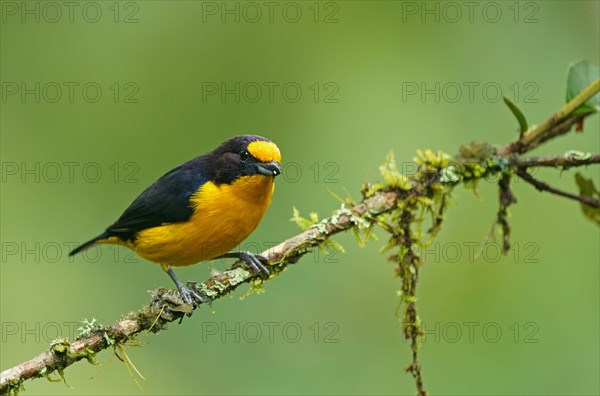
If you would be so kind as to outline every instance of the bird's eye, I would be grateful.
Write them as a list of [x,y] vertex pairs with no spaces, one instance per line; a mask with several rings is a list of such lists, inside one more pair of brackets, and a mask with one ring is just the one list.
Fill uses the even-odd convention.
[[246,150],[242,150],[239,154],[240,158],[242,161],[246,161],[249,157],[250,155],[248,151]]

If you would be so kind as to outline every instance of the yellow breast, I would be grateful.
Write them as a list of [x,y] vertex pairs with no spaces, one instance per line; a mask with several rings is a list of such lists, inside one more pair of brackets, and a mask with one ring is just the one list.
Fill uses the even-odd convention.
[[143,257],[153,262],[175,266],[184,266],[211,259],[228,252],[242,242],[258,226],[270,202],[274,187],[274,178],[262,175],[243,176],[232,183],[218,186],[211,182],[207,182],[192,196],[191,201],[194,211],[191,219],[185,222],[168,224],[144,230],[137,234],[135,243],[130,247]]

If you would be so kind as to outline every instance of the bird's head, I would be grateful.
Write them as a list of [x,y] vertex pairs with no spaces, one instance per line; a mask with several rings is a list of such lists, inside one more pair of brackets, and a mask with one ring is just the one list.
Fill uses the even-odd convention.
[[263,137],[254,135],[240,135],[226,141],[213,151],[213,155],[215,167],[215,182],[219,183],[230,183],[240,177],[256,175],[262,175],[266,177],[275,177],[281,173],[280,163],[281,161],[281,154],[279,149],[276,144]]

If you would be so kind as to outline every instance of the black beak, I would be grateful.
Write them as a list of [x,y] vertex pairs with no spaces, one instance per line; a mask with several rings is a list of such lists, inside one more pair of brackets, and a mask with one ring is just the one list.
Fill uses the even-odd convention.
[[258,163],[257,166],[257,173],[262,174],[270,176],[276,176],[280,174],[281,173],[281,169],[278,163],[274,161],[271,161],[267,163]]

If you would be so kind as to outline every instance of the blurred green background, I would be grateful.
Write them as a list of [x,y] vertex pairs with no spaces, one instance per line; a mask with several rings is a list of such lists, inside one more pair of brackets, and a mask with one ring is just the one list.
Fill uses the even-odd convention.
[[[360,182],[379,179],[378,167],[391,149],[407,172],[416,149],[425,147],[456,154],[459,145],[477,138],[500,144],[516,139],[516,121],[499,99],[502,93],[518,104],[532,123],[540,123],[564,102],[567,66],[577,58],[599,63],[599,5],[598,1],[452,2],[339,1],[335,2],[209,2],[191,1],[77,2],[72,9],[60,2],[2,2],[1,36],[1,188],[1,369],[6,369],[45,350],[56,335],[75,336],[76,322],[86,317],[107,324],[148,302],[147,290],[172,284],[159,267],[109,246],[69,259],[69,247],[99,234],[150,183],[176,165],[209,150],[234,134],[261,133],[281,146],[285,166],[271,206],[258,230],[243,245],[253,252],[291,236],[299,230],[289,220],[293,208],[326,216],[339,205],[329,192],[358,199]],[[474,257],[491,226],[497,206],[497,185],[481,182],[479,198],[459,186],[438,241],[424,253],[418,306],[428,334],[421,351],[425,385],[432,394],[599,394],[599,229],[583,217],[577,204],[536,190],[518,180],[513,187],[519,201],[511,210],[513,251],[501,258],[494,240],[478,259]],[[239,300],[247,288],[215,303],[213,312],[204,307],[191,318],[165,332],[139,339],[144,346],[127,352],[147,380],[139,380],[147,394],[415,394],[414,381],[404,372],[411,355],[395,315],[399,283],[380,248],[386,236],[379,231],[380,240],[359,249],[353,235],[336,236],[348,253],[308,255],[266,287],[266,293]],[[27,394],[142,394],[123,365],[107,351],[99,355],[101,368],[81,362],[65,371],[69,386],[38,380],[26,383]],[[560,154],[571,149],[599,152],[598,116],[588,119],[584,134],[572,134],[539,148],[534,154]],[[226,263],[203,264],[179,270],[180,279],[204,280],[212,267],[224,270]],[[539,171],[539,177],[574,192],[573,172]],[[580,170],[598,182],[598,167]]]

